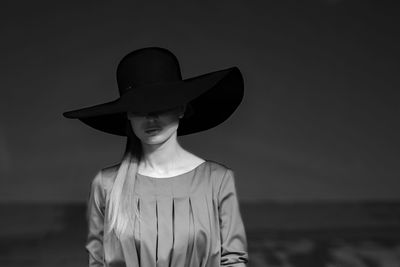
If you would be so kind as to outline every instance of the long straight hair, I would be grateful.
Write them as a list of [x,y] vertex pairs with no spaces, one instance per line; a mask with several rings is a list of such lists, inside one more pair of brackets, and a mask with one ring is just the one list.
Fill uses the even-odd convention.
[[107,215],[109,222],[109,226],[106,230],[109,234],[112,230],[120,240],[124,236],[131,236],[133,233],[133,224],[135,220],[135,216],[140,220],[141,220],[139,212],[134,200],[134,189],[138,167],[140,161],[142,156],[141,140],[134,134],[129,120],[127,120],[127,142],[121,163],[119,166],[111,191],[109,198]]

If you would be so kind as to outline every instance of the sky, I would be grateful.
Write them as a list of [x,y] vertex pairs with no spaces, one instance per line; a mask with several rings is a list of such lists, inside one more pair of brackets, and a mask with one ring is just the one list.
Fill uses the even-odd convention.
[[217,128],[180,138],[183,147],[202,157],[222,163],[234,170],[238,195],[242,201],[288,201],[399,200],[400,194],[399,95],[399,19],[391,1],[292,1],[237,1],[47,1],[34,1],[4,1],[0,14],[1,43],[0,84],[0,202],[81,202],[86,200],[91,180],[99,169],[117,163],[121,158],[125,142],[123,138],[99,132],[75,120],[64,119],[62,112],[114,100],[118,95],[115,73],[119,60],[130,51],[147,46],[160,46],[171,50],[179,58],[183,77],[187,78],[238,65],[245,79],[245,95],[241,105],[230,118]]

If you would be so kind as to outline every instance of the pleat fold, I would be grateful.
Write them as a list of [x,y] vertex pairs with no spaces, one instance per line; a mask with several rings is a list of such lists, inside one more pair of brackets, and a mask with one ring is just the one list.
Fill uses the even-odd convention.
[[[140,242],[141,238],[140,229],[141,225],[140,218],[136,217],[135,216],[134,231],[134,237],[136,252],[137,255],[141,255],[141,246]],[[140,212],[141,206],[141,201],[139,197],[135,196],[136,204],[139,216],[141,216],[141,210]],[[140,266],[140,258],[138,258],[138,266]]]
[[196,211],[195,210],[197,205],[196,204],[195,198],[191,197],[188,197],[189,201],[189,214],[190,212],[189,228],[190,238],[188,251],[187,256],[189,261],[187,266],[186,264],[185,267],[198,266],[200,266],[199,259],[197,244],[202,238],[198,228],[200,226],[196,223],[196,219],[198,215]]
[[158,239],[157,246],[158,246],[157,251],[157,267],[169,267],[171,250],[173,246],[173,223],[172,218],[173,202],[171,196],[161,196],[156,200],[157,208],[158,236],[157,241]]
[[174,253],[175,241],[176,230],[175,223],[175,204],[175,199],[176,198],[172,197],[172,231],[172,249],[171,249],[169,265],[167,266],[171,267],[173,257]]
[[[154,253],[157,249],[157,222],[156,205],[157,203],[155,197],[149,198],[141,205],[141,209],[140,213],[142,217],[142,222],[140,225],[140,248],[141,266],[147,266],[152,267],[156,266],[156,254]],[[144,202],[144,200],[141,201]]]
[[[187,197],[177,197],[173,199],[173,213],[173,219],[174,217],[173,226],[174,231],[173,244],[173,251],[171,260],[170,267],[181,266],[184,261],[189,257],[190,249],[188,244],[191,243],[190,236],[192,235],[190,231],[190,218],[191,216],[189,198]],[[187,262],[184,266],[189,266]],[[179,220],[174,219],[179,217]]]

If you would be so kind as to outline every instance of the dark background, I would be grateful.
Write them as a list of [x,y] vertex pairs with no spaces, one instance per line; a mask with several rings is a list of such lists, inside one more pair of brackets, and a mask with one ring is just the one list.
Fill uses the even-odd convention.
[[384,1],[231,1],[3,1],[1,11],[1,68],[0,181],[0,201],[79,202],[85,200],[89,182],[98,169],[119,161],[123,151],[124,139],[99,132],[73,120],[64,119],[61,112],[113,100],[118,97],[115,75],[117,62],[129,51],[146,46],[161,46],[172,50],[180,60],[184,78],[236,65],[242,70],[246,84],[243,103],[230,119],[215,129],[183,138],[182,142],[190,150],[206,158],[222,162],[236,171],[240,196],[245,201],[269,200],[398,199],[400,190],[399,110],[399,19],[394,5]]
[[[35,1],[2,1],[0,11],[0,72],[0,202],[5,212],[1,237],[4,242],[12,240],[20,247],[28,241],[17,236],[28,236],[35,245],[46,244],[56,252],[48,233],[59,232],[68,225],[81,225],[80,238],[70,240],[71,247],[82,250],[83,234],[83,207],[88,195],[90,182],[99,169],[118,162],[121,158],[125,142],[123,138],[98,132],[77,121],[63,118],[62,112],[113,100],[118,97],[115,73],[119,60],[130,51],[147,46],[160,46],[172,50],[180,60],[183,77],[187,78],[236,65],[242,70],[245,80],[245,97],[241,106],[226,122],[215,129],[181,138],[184,147],[205,158],[221,162],[235,170],[238,193],[250,238],[253,229],[269,228],[272,236],[277,228],[303,229],[352,227],[362,234],[375,232],[365,226],[385,226],[387,236],[398,236],[386,225],[397,226],[400,221],[398,201],[400,197],[399,84],[399,18],[395,1],[342,1],[338,0],[288,1],[49,1]],[[8,247],[5,263],[12,264],[13,250]],[[259,245],[251,247],[255,252]]]

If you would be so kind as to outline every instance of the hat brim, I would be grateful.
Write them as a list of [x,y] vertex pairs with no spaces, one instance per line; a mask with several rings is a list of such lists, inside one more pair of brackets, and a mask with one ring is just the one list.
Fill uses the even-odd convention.
[[243,78],[240,71],[236,66],[228,69],[213,72],[181,81],[161,84],[155,84],[131,90],[122,95],[121,97],[113,101],[89,107],[63,113],[64,117],[79,119],[84,123],[98,130],[112,134],[126,136],[126,112],[134,112],[145,113],[161,111],[184,104],[190,103],[193,112],[190,117],[183,117],[180,121],[178,131],[178,135],[185,135],[206,130],[216,126],[226,120],[236,109],[242,100],[244,91],[243,88]]

